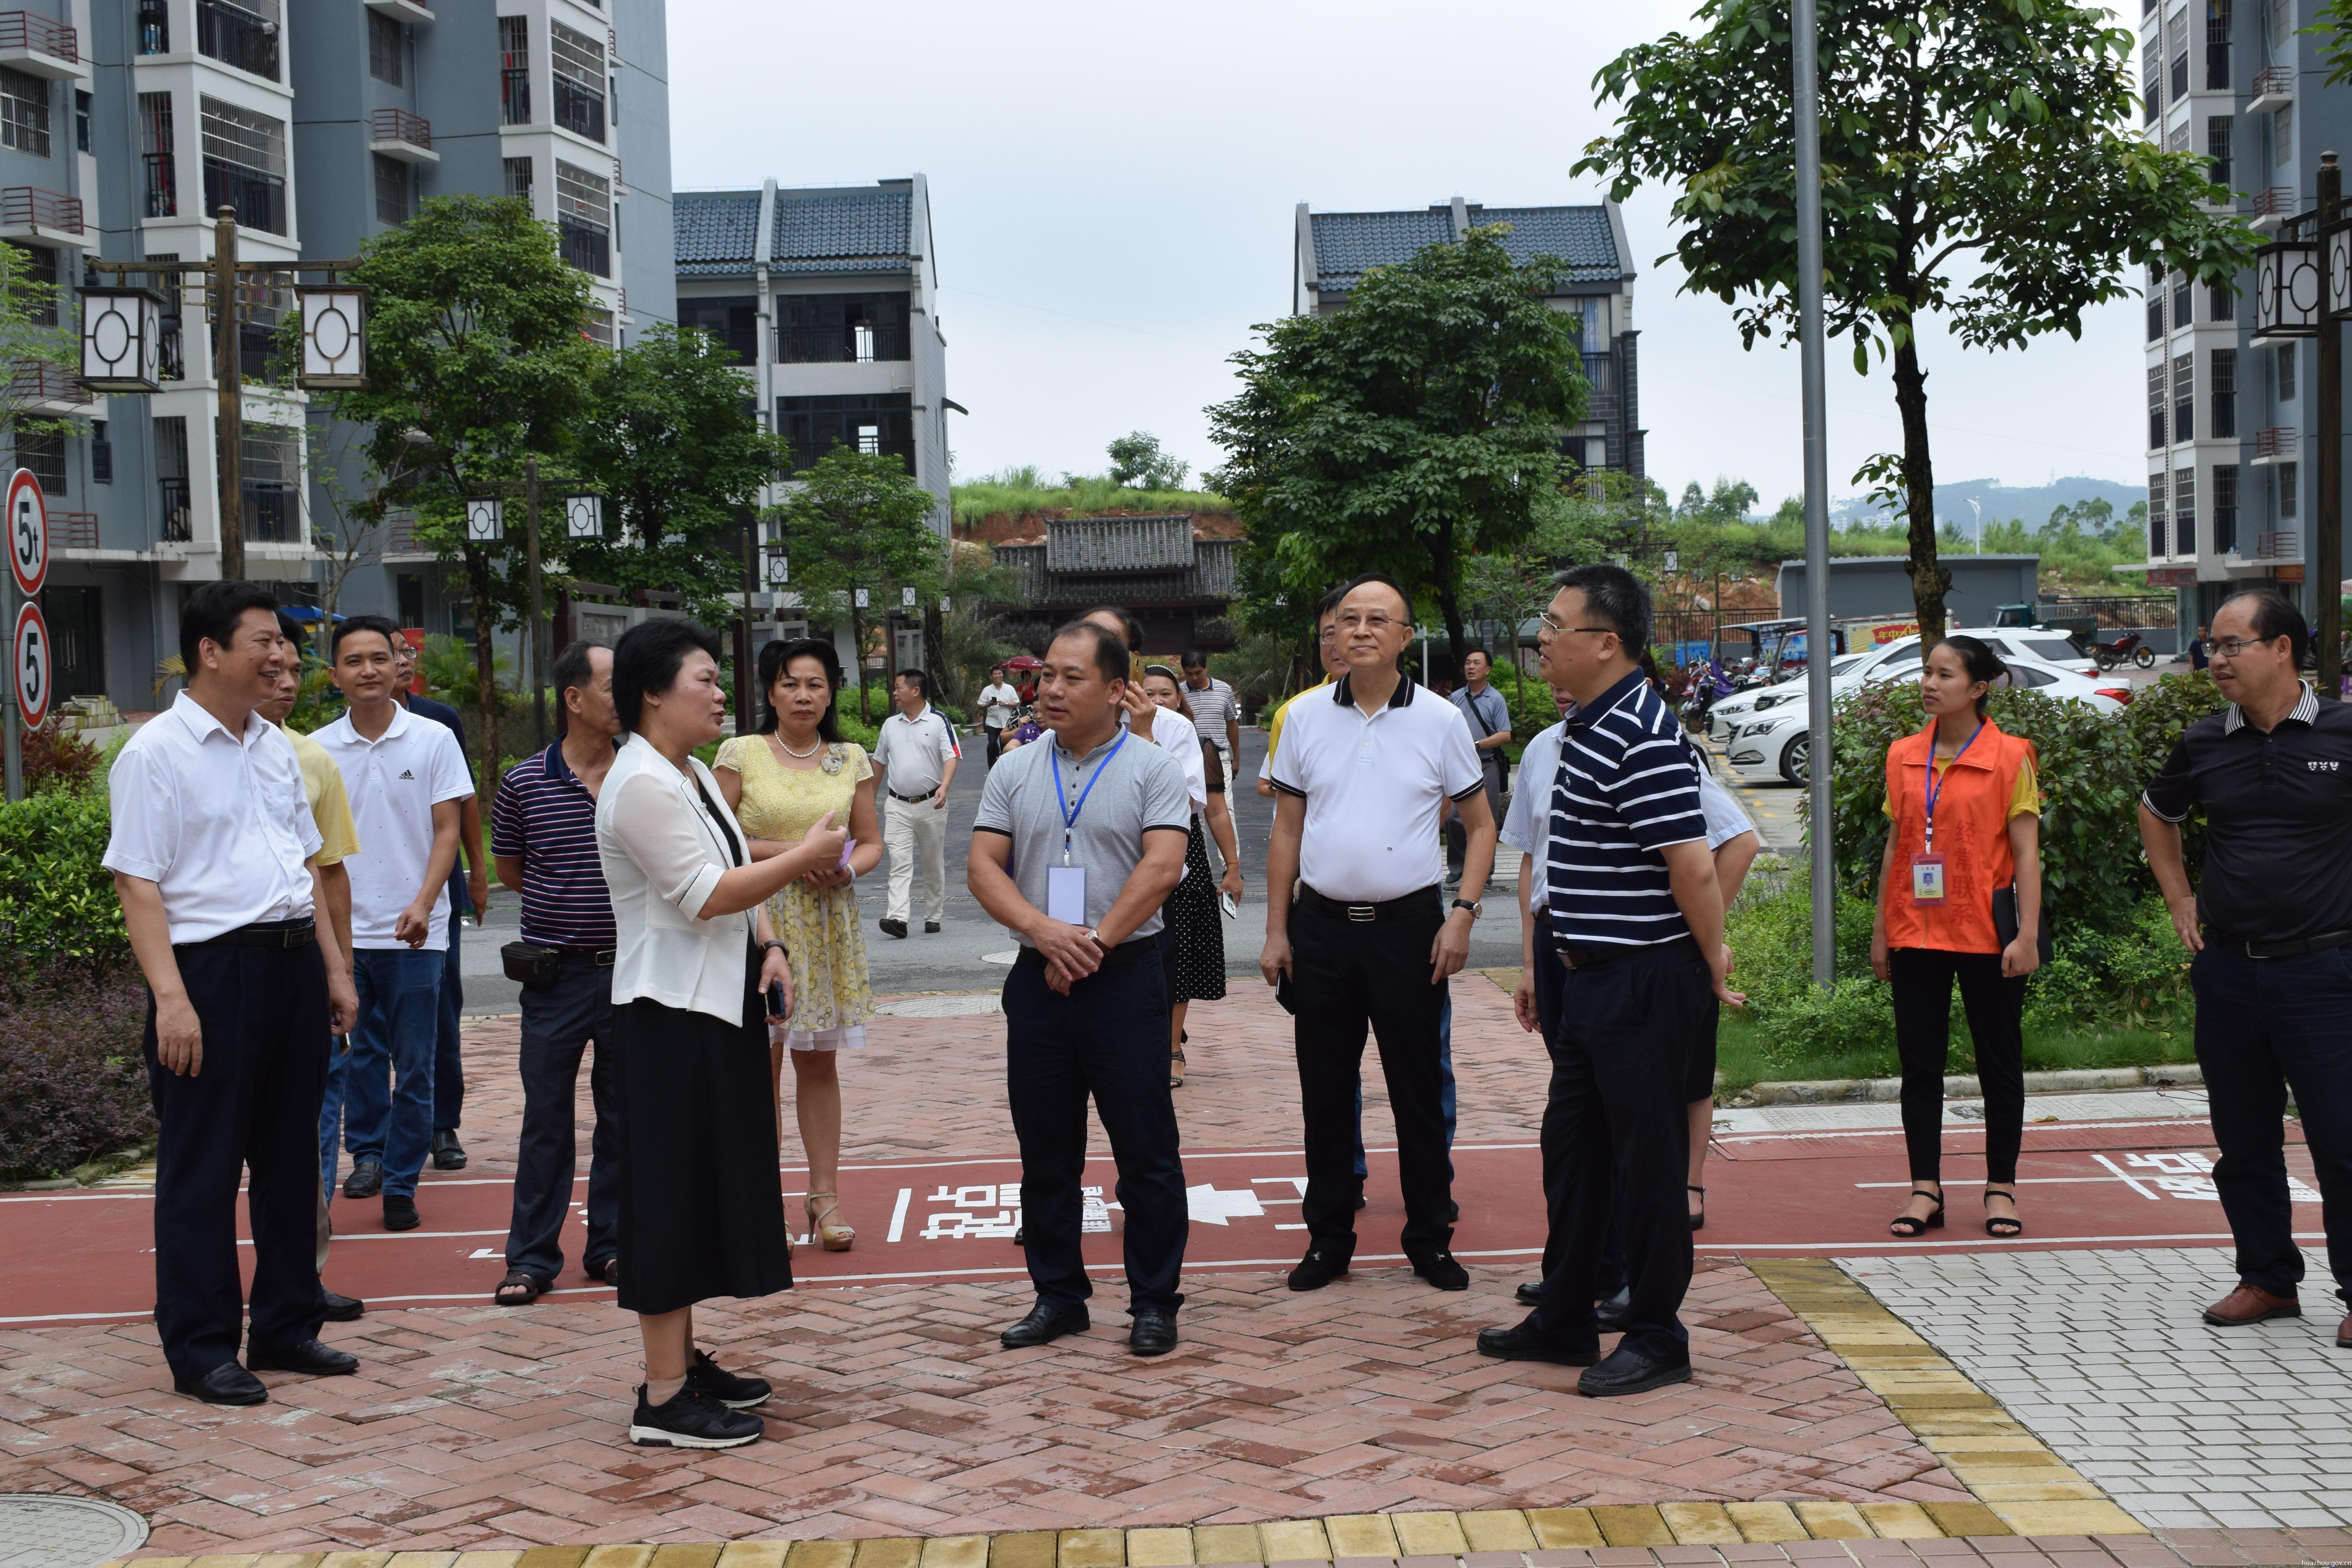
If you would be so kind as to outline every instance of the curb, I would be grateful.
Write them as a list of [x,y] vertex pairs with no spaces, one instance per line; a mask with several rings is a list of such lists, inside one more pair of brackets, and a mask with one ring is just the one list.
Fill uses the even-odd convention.
[[[2027,1072],[2022,1076],[2028,1095],[2202,1085],[2201,1068],[2194,1062],[2125,1068]],[[1901,1100],[1901,1079],[1767,1081],[1754,1084],[1723,1103],[1729,1109],[1769,1105],[1805,1105],[1847,1102],[1893,1102]],[[1977,1076],[1946,1076],[1943,1093],[1947,1099],[1977,1099],[1982,1091]]]

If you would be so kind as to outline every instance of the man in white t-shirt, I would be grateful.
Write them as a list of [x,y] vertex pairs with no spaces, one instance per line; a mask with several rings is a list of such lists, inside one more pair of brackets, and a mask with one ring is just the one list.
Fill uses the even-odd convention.
[[1200,733],[1217,747],[1228,784],[1234,778],[1240,748],[1240,704],[1234,688],[1227,682],[1208,674],[1206,652],[1192,648],[1182,655],[1181,667],[1185,697]]
[[312,736],[340,768],[364,852],[349,860],[359,1020],[329,1089],[321,1114],[322,1147],[337,1117],[354,1166],[343,1190],[350,1198],[381,1195],[385,1230],[409,1230],[420,1223],[414,1197],[434,1131],[434,1088],[439,1001],[451,914],[447,885],[457,854],[461,803],[474,793],[463,754],[446,727],[410,713],[394,695],[397,628],[381,616],[355,616],[340,624],[333,634],[331,675],[347,700],[347,713]]
[[982,710],[982,721],[986,736],[985,764],[992,768],[1001,752],[1003,737],[1014,721],[1020,703],[1019,691],[1006,680],[1007,671],[1002,666],[991,668],[989,682],[979,694],[977,700]]
[[940,933],[944,911],[946,805],[961,752],[951,724],[928,700],[929,675],[918,668],[901,669],[892,682],[892,699],[899,710],[883,720],[871,762],[878,773],[888,865],[887,908],[877,928],[893,938],[906,938],[911,916],[915,867],[919,858],[925,886],[924,931]]

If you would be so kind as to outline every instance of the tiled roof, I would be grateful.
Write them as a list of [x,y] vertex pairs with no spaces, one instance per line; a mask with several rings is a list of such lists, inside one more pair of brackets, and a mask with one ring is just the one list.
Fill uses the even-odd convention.
[[677,193],[673,199],[674,229],[677,271],[682,276],[706,276],[749,270],[753,257],[760,195],[752,193]]
[[1191,513],[1146,516],[1058,520],[1049,523],[1046,569],[1053,574],[1104,574],[1183,570],[1193,565],[1194,554]]
[[879,189],[869,192],[801,196],[781,190],[777,194],[772,254],[775,263],[784,270],[859,270],[855,267],[812,267],[809,263],[835,263],[853,258],[887,258],[903,261],[909,252],[911,193],[904,189]]
[[1317,268],[1323,280],[1351,280],[1373,267],[1404,261],[1430,244],[1454,239],[1449,209],[1415,212],[1311,214]]
[[[1308,285],[1325,294],[1344,293],[1370,268],[1403,262],[1432,243],[1456,240],[1450,205],[1415,211],[1310,214],[1318,275]],[[1473,226],[1508,223],[1512,229],[1504,241],[1507,250],[1518,261],[1547,253],[1569,263],[1570,283],[1612,282],[1631,276],[1631,267],[1618,255],[1607,208],[1598,205],[1544,207],[1487,208],[1473,205],[1466,208]]]
[[1612,225],[1603,206],[1591,205],[1524,208],[1467,208],[1474,227],[1506,223],[1513,226],[1503,244],[1515,259],[1524,261],[1540,254],[1555,257],[1570,264],[1571,282],[1616,281],[1629,270],[1617,254]]
[[1180,571],[1127,569],[1120,574],[1070,577],[1047,572],[1048,544],[996,545],[992,552],[995,563],[1007,569],[1015,584],[1006,603],[1045,609],[1073,610],[1080,606],[1107,603],[1130,606],[1227,601],[1235,594],[1233,540],[1205,540],[1192,543],[1192,556]]

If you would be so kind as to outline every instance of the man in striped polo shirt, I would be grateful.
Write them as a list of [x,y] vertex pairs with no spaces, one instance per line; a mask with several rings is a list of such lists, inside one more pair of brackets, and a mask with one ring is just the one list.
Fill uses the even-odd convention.
[[[1558,1005],[1547,1044],[1554,1063],[1541,1135],[1553,1258],[1538,1306],[1518,1327],[1481,1331],[1477,1346],[1487,1355],[1584,1366],[1578,1391],[1588,1395],[1631,1394],[1690,1377],[1687,1335],[1677,1316],[1693,1273],[1693,1252],[1685,1198],[1689,1138],[1684,1088],[1686,1061],[1709,992],[1736,1005],[1744,999],[1725,988],[1730,956],[1723,942],[1723,907],[1707,844],[1696,764],[1674,718],[1639,668],[1653,621],[1647,591],[1624,569],[1597,563],[1561,573],[1539,637],[1552,681],[1576,703],[1563,731],[1559,772],[1548,782],[1523,775],[1523,788],[1550,788],[1545,877],[1558,965],[1537,983],[1557,986]],[[1629,1289],[1622,1341],[1606,1359],[1600,1357],[1592,1288],[1609,1226],[1612,1185],[1622,1206]]]
[[500,882],[521,895],[521,939],[555,954],[545,983],[523,984],[519,1065],[525,1098],[506,1256],[509,1269],[493,1298],[502,1305],[526,1305],[551,1287],[563,1264],[560,1236],[571,1205],[575,1158],[573,1111],[577,1074],[583,1048],[595,1042],[590,1085],[594,1114],[583,1268],[590,1277],[617,1283],[617,1066],[604,1054],[613,1023],[611,984],[616,929],[594,837],[594,801],[612,763],[620,729],[611,696],[612,654],[601,644],[573,643],[558,655],[551,672],[566,724],[561,740],[511,769],[499,784],[492,806],[492,855]]

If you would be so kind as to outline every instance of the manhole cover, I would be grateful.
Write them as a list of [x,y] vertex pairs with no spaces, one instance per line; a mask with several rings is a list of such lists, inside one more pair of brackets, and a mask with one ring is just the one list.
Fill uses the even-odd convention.
[[85,1568],[131,1554],[148,1539],[148,1523],[138,1514],[110,1502],[68,1495],[0,1495],[0,1568]]

